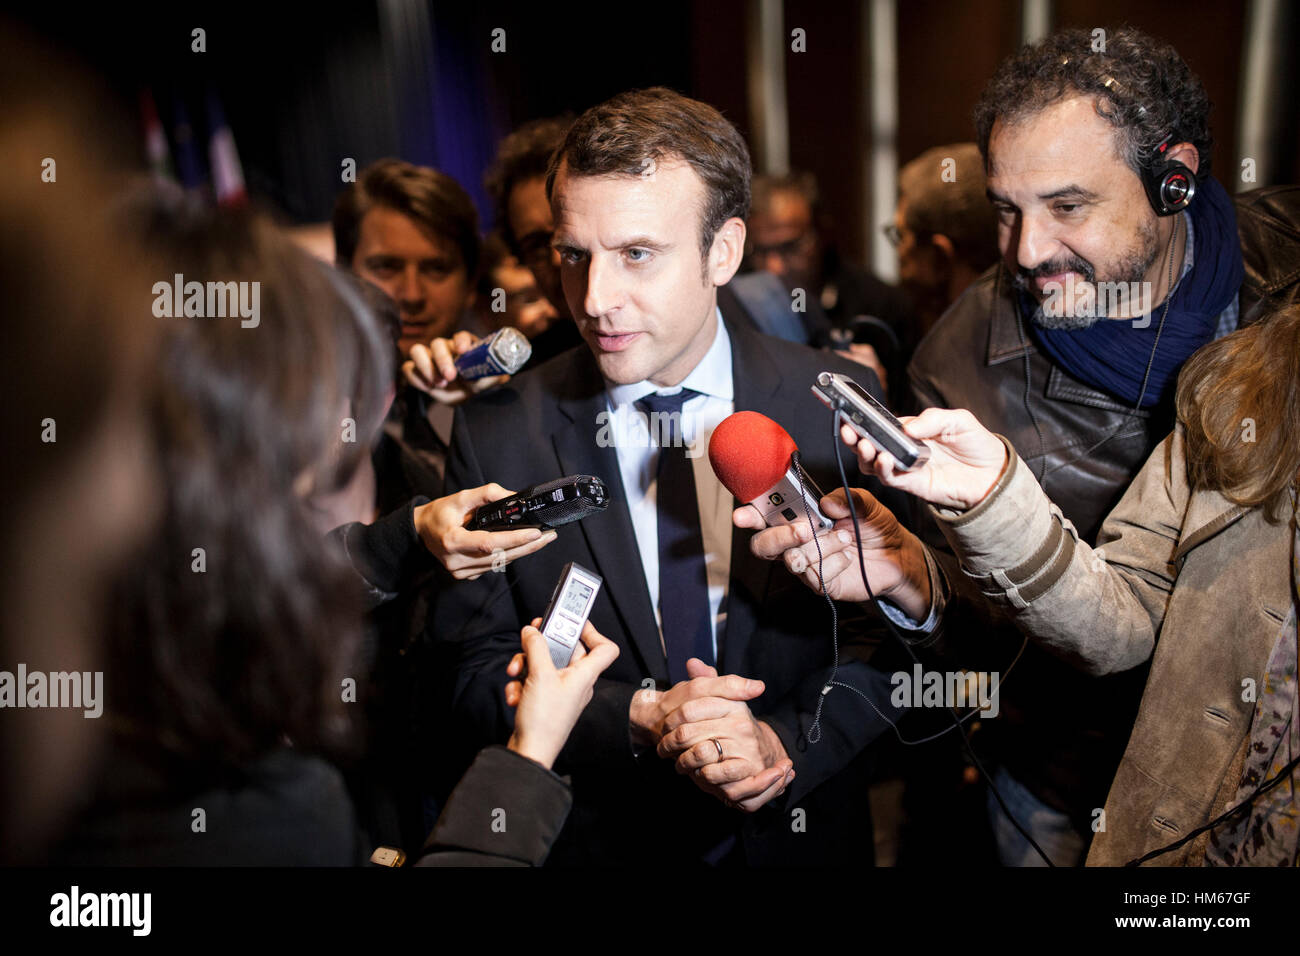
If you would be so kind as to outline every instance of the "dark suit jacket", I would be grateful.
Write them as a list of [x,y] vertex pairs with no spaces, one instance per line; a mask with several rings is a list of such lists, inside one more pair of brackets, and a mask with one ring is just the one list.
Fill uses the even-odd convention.
[[[519,627],[542,613],[565,563],[576,560],[605,579],[591,618],[595,628],[619,645],[621,654],[599,682],[555,769],[572,777],[575,806],[551,860],[564,863],[691,863],[735,835],[749,863],[851,862],[871,864],[872,840],[863,749],[887,726],[863,698],[839,688],[824,698],[819,743],[806,740],[832,661],[831,613],[826,603],[781,567],[755,558],[748,549],[751,532],[738,530],[733,535],[725,630],[719,641],[719,671],[763,679],[767,690],[749,705],[781,738],[798,774],[785,795],[754,816],[727,809],[651,752],[635,756],[629,740],[628,715],[632,695],[649,680],[666,690],[669,675],[625,500],[615,449],[596,442],[606,407],[605,385],[585,344],[468,402],[457,411],[446,477],[446,493],[494,481],[514,490],[563,475],[590,473],[602,477],[614,500],[605,512],[560,529],[558,540],[539,553],[442,593],[432,622],[438,639],[459,643],[460,661],[455,706],[462,736],[478,745],[506,740],[514,717],[503,701],[506,663],[519,647]],[[728,322],[733,354],[735,408],[763,412],[787,428],[803,452],[805,466],[824,491],[838,486],[830,414],[809,391],[816,374],[826,368],[850,375],[879,395],[878,383],[867,369],[843,359],[756,333],[739,322]],[[856,608],[841,608],[839,680],[860,688],[891,718],[888,676],[866,664],[880,635]],[[863,480],[845,451],[850,481]]]

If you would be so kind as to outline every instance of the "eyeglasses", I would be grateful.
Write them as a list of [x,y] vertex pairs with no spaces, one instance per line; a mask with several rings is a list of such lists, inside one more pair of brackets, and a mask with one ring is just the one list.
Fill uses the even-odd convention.
[[815,234],[810,230],[800,236],[782,243],[763,245],[753,244],[750,249],[749,254],[752,262],[760,262],[770,256],[775,256],[785,262],[800,256],[808,254],[816,238]]
[[520,260],[522,264],[531,267],[544,264],[550,261],[551,255],[551,243],[554,232],[537,230],[523,237],[519,242]]

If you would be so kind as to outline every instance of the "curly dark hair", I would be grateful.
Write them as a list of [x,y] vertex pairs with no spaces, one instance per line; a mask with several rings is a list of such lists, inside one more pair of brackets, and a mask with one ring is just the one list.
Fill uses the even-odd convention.
[[509,221],[508,206],[510,194],[515,185],[522,181],[546,176],[552,154],[562,142],[574,119],[570,114],[558,117],[535,120],[524,124],[504,138],[499,146],[496,158],[484,177],[484,184],[494,203],[495,211],[495,227],[511,253],[518,258],[520,250]]
[[648,163],[671,157],[685,161],[705,183],[706,196],[701,218],[701,257],[706,258],[719,228],[730,218],[747,219],[751,196],[751,163],[748,147],[735,126],[713,107],[661,86],[623,93],[582,113],[550,160],[546,184],[549,198],[561,162],[576,176],[624,175],[637,176],[644,172]]
[[987,165],[990,133],[995,121],[1014,122],[1036,114],[1064,97],[1087,93],[1098,96],[1097,112],[1117,129],[1119,151],[1127,165],[1140,175],[1164,142],[1190,142],[1198,149],[1198,181],[1210,175],[1212,140],[1208,122],[1210,102],[1202,83],[1170,45],[1127,26],[1105,32],[1104,52],[1093,52],[1093,30],[1065,29],[1003,61],[983,92],[973,112],[979,147]]

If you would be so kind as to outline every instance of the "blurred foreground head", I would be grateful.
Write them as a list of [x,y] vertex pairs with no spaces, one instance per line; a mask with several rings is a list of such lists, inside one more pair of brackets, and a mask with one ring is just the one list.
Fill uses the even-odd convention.
[[154,290],[166,305],[178,273],[211,303],[213,289],[231,289],[259,307],[255,323],[231,313],[154,317],[162,332],[159,354],[147,393],[148,438],[163,473],[155,493],[164,513],[156,531],[128,566],[116,589],[105,673],[106,696],[117,743],[199,784],[220,778],[290,740],[299,751],[330,751],[344,736],[340,681],[351,676],[360,620],[347,575],[322,545],[309,499],[335,491],[350,479],[386,409],[392,353],[354,279],[308,256],[255,212],[210,209],[171,189],[154,188],[132,198],[125,219],[130,242],[156,270]]
[[[0,374],[6,397],[0,405],[7,455],[0,491],[7,512],[0,544],[0,670],[16,676],[20,664],[30,671],[90,673],[102,669],[102,614],[107,576],[151,524],[157,477],[146,444],[140,405],[140,374],[151,363],[147,276],[135,261],[121,254],[106,213],[122,165],[130,161],[117,134],[133,124],[99,93],[96,81],[11,23],[0,23],[0,240],[0,285],[5,289],[4,348],[0,350]],[[105,721],[86,717],[82,707],[16,709],[11,703],[0,711],[0,863],[33,859],[57,827],[102,741]]]

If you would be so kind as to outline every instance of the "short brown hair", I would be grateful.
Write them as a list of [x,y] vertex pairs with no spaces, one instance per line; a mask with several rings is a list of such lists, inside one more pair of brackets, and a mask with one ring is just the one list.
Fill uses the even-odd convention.
[[546,184],[549,199],[561,162],[574,176],[641,175],[649,163],[676,158],[688,163],[705,184],[706,197],[701,219],[701,255],[706,258],[719,228],[730,218],[746,219],[750,206],[751,165],[748,147],[736,128],[713,107],[663,87],[622,93],[580,115],[551,159]]
[[[951,239],[956,256],[980,274],[998,260],[996,216],[986,194],[986,177],[980,153],[975,143],[958,143],[931,148],[903,166],[899,174],[899,195],[904,204],[904,223],[911,232],[927,236],[941,234]],[[951,161],[952,178],[944,178],[945,164]]]
[[337,198],[332,221],[337,263],[350,269],[359,240],[361,222],[368,211],[377,206],[390,208],[407,216],[434,234],[453,243],[458,249],[470,282],[478,275],[479,241],[477,212],[468,194],[452,177],[433,169],[390,158],[377,161],[361,171],[356,182],[348,186]]
[[512,255],[520,256],[519,237],[514,235],[509,219],[508,210],[510,194],[516,185],[523,181],[547,176],[552,154],[561,143],[573,120],[571,114],[560,117],[536,120],[523,125],[502,140],[495,161],[484,177],[484,183],[495,204],[496,228]]

